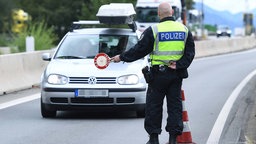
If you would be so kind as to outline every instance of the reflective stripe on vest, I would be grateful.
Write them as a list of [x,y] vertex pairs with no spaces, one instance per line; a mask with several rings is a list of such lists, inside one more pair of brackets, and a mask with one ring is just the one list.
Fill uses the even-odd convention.
[[185,45],[188,33],[188,31],[187,27],[182,24],[178,22],[170,21],[167,21],[151,26],[154,36],[155,39],[154,48],[153,52],[150,54],[151,62],[152,65],[158,65],[163,64],[168,65],[170,60],[171,61],[175,61],[179,60],[182,56],[184,52]]

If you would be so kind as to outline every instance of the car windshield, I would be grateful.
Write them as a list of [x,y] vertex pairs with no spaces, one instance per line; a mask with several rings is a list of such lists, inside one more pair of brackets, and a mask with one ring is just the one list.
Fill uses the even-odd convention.
[[140,22],[159,22],[159,18],[157,12],[157,8],[143,8],[139,7],[135,10],[137,10],[137,21]]
[[[160,21],[158,15],[158,10],[157,8],[147,7],[137,7],[136,10],[137,16],[136,18],[138,22],[143,22],[147,23],[148,22],[153,23],[158,22]],[[177,7],[173,6],[172,8],[174,12],[173,17],[174,15],[175,19],[179,18],[180,17],[179,13],[179,9]]]
[[224,26],[218,26],[218,30],[229,30],[229,27],[227,26],[222,25]]
[[70,35],[65,38],[56,53],[55,58],[62,59],[83,59],[87,58],[92,59],[99,53],[105,53],[110,57],[114,56],[130,48],[136,44],[138,40],[137,36],[121,35],[90,35],[82,34],[80,35]]

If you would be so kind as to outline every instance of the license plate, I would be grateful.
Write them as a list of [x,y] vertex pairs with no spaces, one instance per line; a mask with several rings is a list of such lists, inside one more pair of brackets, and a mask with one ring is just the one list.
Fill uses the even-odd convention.
[[76,90],[75,91],[75,97],[108,97],[108,90],[95,90],[97,89],[93,90],[82,89],[78,89]]

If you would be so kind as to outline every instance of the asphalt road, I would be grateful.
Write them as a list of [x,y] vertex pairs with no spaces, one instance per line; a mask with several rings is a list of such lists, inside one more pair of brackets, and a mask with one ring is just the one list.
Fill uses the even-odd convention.
[[218,116],[226,101],[239,83],[251,72],[256,68],[256,60],[255,56],[256,50],[251,50],[253,51],[248,51],[226,55],[217,56],[213,57],[198,59],[191,65],[190,72],[190,78],[186,80],[183,85],[186,92],[187,104],[187,108],[189,112],[190,122],[191,127],[193,134],[194,141],[200,144],[205,144],[208,138]]
[[[49,119],[45,119],[40,116],[40,103],[38,97],[40,96],[38,87],[34,89],[15,93],[7,95],[0,96],[0,107],[13,99],[17,99],[32,95],[37,99],[31,101],[0,109],[0,143],[7,144],[82,144],[141,144],[146,143],[148,137],[143,127],[143,118],[136,118],[134,112],[107,113],[107,112],[92,113],[78,112],[59,112],[57,118]],[[186,99],[185,103],[187,108],[193,141],[199,144],[205,144],[210,135],[216,120],[225,103],[233,91],[246,76],[256,68],[256,50],[249,51],[213,57],[196,59],[189,69],[190,77],[184,81],[183,86]],[[168,139],[168,134],[164,131],[164,127],[166,118],[166,109],[164,105],[163,131],[160,137],[161,144],[164,144]],[[229,143],[235,143],[236,139],[231,139]],[[230,112],[235,115],[236,113],[232,111]],[[224,132],[228,132],[227,131],[225,126]]]

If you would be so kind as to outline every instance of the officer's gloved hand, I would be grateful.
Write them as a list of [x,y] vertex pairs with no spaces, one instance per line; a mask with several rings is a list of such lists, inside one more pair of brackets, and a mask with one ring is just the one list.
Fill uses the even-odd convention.
[[169,65],[168,67],[172,69],[176,69],[176,61],[171,61],[170,60]]
[[117,55],[115,56],[111,58],[110,57],[110,61],[117,63],[121,61],[120,56],[121,55]]

